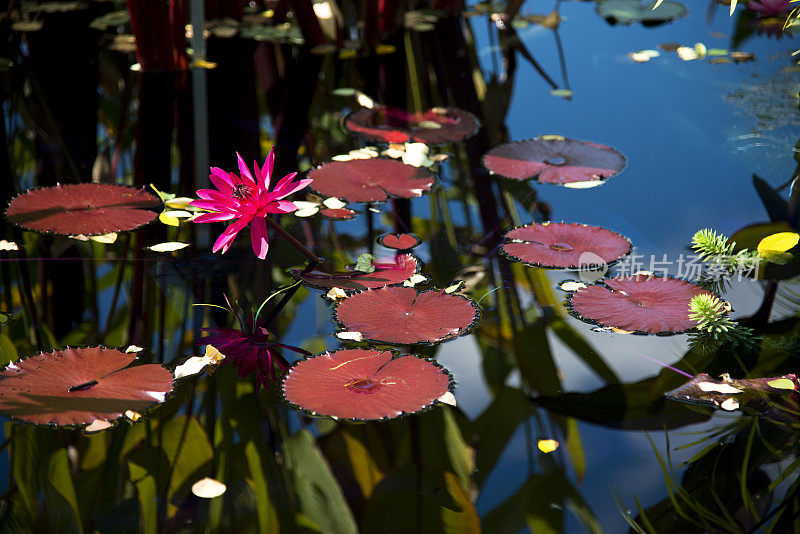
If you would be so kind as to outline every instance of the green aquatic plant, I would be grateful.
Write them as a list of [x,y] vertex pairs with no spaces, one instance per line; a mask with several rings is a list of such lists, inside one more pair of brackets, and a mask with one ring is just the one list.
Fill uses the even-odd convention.
[[735,254],[736,243],[723,234],[719,234],[710,228],[705,228],[695,233],[691,239],[692,249],[697,252],[701,260],[710,264],[708,269],[716,274],[729,274],[754,271],[760,257],[757,252],[744,249]]
[[691,320],[697,322],[697,329],[701,331],[710,333],[716,336],[724,334],[737,327],[736,323],[725,316],[727,312],[725,305],[719,298],[714,295],[706,293],[702,293],[693,297],[690,301],[689,308],[689,316]]

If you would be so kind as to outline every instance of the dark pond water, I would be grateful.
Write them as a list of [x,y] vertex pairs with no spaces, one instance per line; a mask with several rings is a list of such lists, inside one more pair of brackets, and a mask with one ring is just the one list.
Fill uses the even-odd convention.
[[[127,224],[132,192],[77,188],[49,203],[11,204],[0,237],[0,358],[7,366],[0,380],[2,429],[0,531],[126,532],[226,531],[247,532],[799,532],[797,380],[778,378],[797,371],[800,296],[795,259],[762,248],[760,279],[701,280],[691,236],[710,227],[754,251],[763,237],[797,230],[799,89],[795,39],[780,30],[786,18],[739,5],[731,18],[724,4],[682,5],[667,1],[658,9],[681,16],[662,24],[623,23],[622,16],[654,17],[634,1],[460,4],[456,2],[294,2],[244,7],[208,1],[203,14],[176,0],[171,10],[127,13],[122,2],[12,4],[0,24],[3,203],[30,189],[77,183],[122,184],[179,198],[149,206],[149,225]],[[507,229],[548,220],[598,226],[626,236],[635,248],[607,275],[668,274],[715,291],[732,306],[728,332],[649,335],[646,308],[662,297],[615,292],[630,301],[611,320],[617,302],[571,316],[561,282],[585,280],[587,274],[537,267],[514,260]],[[242,230],[224,254],[211,249],[228,223],[193,224],[183,198],[209,187],[208,166],[240,174],[235,154],[260,162],[275,147],[273,187],[286,173],[307,171],[362,147],[419,164],[422,145],[403,145],[398,133],[407,125],[429,143],[425,165],[384,174],[351,159],[329,178],[314,170],[314,183],[286,198],[306,202],[296,214],[267,196],[269,250],[259,260],[249,237],[262,235],[258,220]],[[627,158],[625,170],[592,187],[568,187],[489,174],[481,159],[492,147],[533,138],[554,147],[547,169],[604,168],[577,139],[613,148]],[[411,275],[415,260],[425,281],[354,294],[353,280]],[[387,232],[415,234],[422,242],[402,260],[375,239]],[[256,200],[257,183],[232,189],[216,182],[239,218]],[[605,239],[596,235],[553,240],[551,251],[595,250]],[[381,131],[381,142],[350,131],[361,104],[379,110],[365,125]],[[705,404],[681,403],[664,396],[699,373],[709,373],[691,393]],[[207,335],[227,359],[188,371],[187,358],[204,356]],[[345,372],[389,348],[395,359],[363,376]],[[311,356],[340,349],[359,350],[313,374]],[[349,221],[324,217],[331,196],[357,212]],[[296,282],[304,268],[348,274]],[[225,485],[214,498],[194,484],[207,477]],[[207,33],[185,32],[184,24],[206,18]],[[103,234],[117,229],[116,238],[74,239],[63,234]],[[688,296],[669,313],[688,322]],[[343,421],[393,416],[435,404],[425,411],[389,420]],[[467,111],[482,125],[446,138],[469,120]],[[364,342],[336,337],[342,331],[362,333]],[[669,334],[687,328],[666,325],[649,331]],[[196,53],[193,64],[184,51],[184,36]],[[126,348],[139,358],[129,371]],[[336,303],[325,293],[343,286]],[[613,9],[616,25],[598,14]],[[185,244],[159,252],[159,243]],[[409,356],[429,358],[446,371]],[[394,294],[376,305],[372,295]]]

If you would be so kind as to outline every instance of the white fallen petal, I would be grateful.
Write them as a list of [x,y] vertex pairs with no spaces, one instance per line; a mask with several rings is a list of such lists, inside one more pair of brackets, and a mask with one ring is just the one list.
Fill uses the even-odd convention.
[[731,397],[722,402],[720,405],[721,408],[727,411],[733,411],[739,408],[740,404],[737,400]]
[[345,331],[341,332],[338,332],[336,335],[339,339],[359,342],[363,340],[363,333],[356,331]]
[[327,292],[326,297],[332,300],[343,299],[347,297],[346,293],[343,289],[338,287],[334,287]]
[[375,103],[370,97],[363,93],[359,92],[356,99],[359,105],[366,108],[371,109],[374,107]]
[[589,180],[585,181],[568,183],[563,184],[563,187],[574,189],[586,189],[595,187],[603,184],[605,180]]
[[175,379],[178,379],[197,374],[201,372],[205,367],[211,363],[204,357],[194,356],[187,359],[184,363],[177,366],[174,372]]
[[587,287],[586,284],[579,282],[569,281],[563,283],[559,286],[561,290],[568,291],[576,291],[579,289]]
[[428,278],[423,275],[419,274],[414,274],[407,280],[403,282],[403,286],[408,287],[412,287],[419,283],[425,282]]
[[19,246],[15,242],[11,242],[4,240],[0,240],[0,251],[14,251],[19,250]]
[[347,204],[341,200],[335,197],[331,197],[323,201],[323,205],[328,208],[333,209],[339,209],[344,208]]
[[183,210],[169,210],[164,212],[163,211],[163,215],[167,217],[182,218],[191,218],[194,214],[190,212]]
[[141,417],[141,414],[132,410],[127,410],[124,415],[131,421],[134,422],[138,421]]
[[166,396],[166,392],[153,391],[149,391],[145,394],[156,401],[160,403],[165,401]]
[[125,353],[136,353],[140,352],[145,349],[141,347],[133,345],[131,345],[126,348]]
[[294,216],[303,218],[312,216],[319,212],[319,206],[312,206],[314,207],[299,209],[293,213]]
[[438,401],[449,405],[456,406],[456,400],[452,392],[448,391],[445,393],[437,399]]
[[198,497],[203,498],[210,499],[218,497],[224,494],[226,490],[226,485],[210,477],[206,477],[194,483],[191,489],[192,493]]
[[108,421],[104,420],[94,420],[91,424],[87,426],[83,429],[84,433],[88,433],[89,434],[99,432],[110,428],[114,426],[113,424]]
[[722,384],[715,383],[709,382],[699,382],[698,386],[702,391],[707,392],[712,392],[726,394],[731,394],[740,393],[743,391],[730,385],[722,383]]
[[148,247],[151,251],[158,252],[170,252],[182,249],[190,245],[187,243],[175,242],[166,242],[162,243]]
[[331,160],[336,161],[350,161],[354,159],[357,159],[351,154],[343,154],[341,155],[337,155],[332,157]]

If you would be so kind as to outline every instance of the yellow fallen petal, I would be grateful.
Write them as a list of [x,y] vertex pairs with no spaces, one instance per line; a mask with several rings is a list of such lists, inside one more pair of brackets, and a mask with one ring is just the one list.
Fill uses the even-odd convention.
[[543,439],[538,441],[537,446],[542,453],[549,453],[555,451],[560,446],[559,442],[553,439]]
[[187,205],[195,199],[187,197],[177,197],[172,199],[165,202],[166,206],[171,208],[180,210],[186,208]]
[[89,238],[93,241],[106,244],[110,244],[115,242],[118,236],[116,232],[112,232],[110,233],[96,236],[92,236]]
[[162,212],[159,216],[159,221],[166,225],[173,226],[179,226],[179,219],[172,216],[166,214],[169,212]]

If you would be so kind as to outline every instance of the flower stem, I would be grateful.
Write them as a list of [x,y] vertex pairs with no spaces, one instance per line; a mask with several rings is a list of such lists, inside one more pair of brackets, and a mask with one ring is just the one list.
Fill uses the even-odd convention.
[[266,223],[305,256],[312,264],[316,264],[322,261],[322,260],[289,233],[276,222],[269,217],[265,217]]

